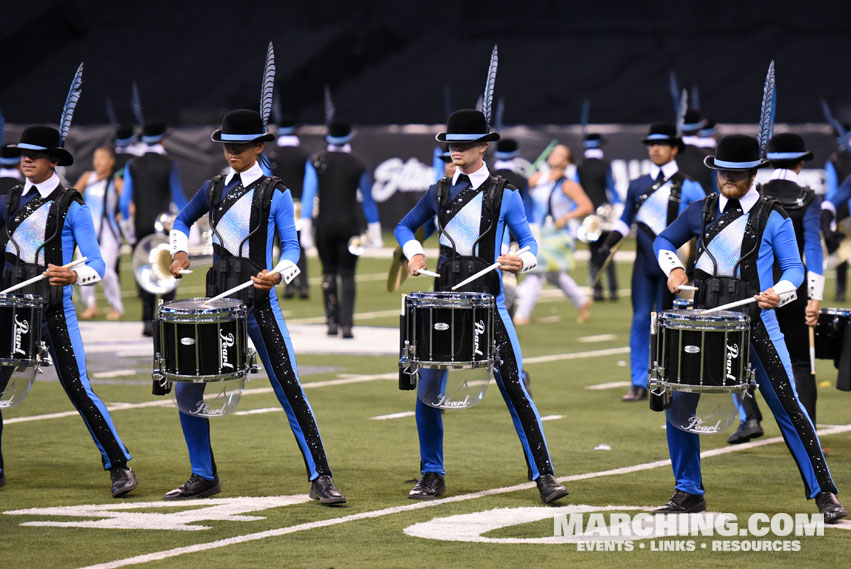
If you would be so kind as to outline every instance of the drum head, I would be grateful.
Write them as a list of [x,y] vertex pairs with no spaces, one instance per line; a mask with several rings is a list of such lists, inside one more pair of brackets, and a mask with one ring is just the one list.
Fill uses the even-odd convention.
[[741,402],[746,392],[736,391],[724,393],[696,393],[680,391],[674,391],[671,406],[666,412],[668,422],[673,426],[683,431],[700,435],[709,435],[722,433],[734,425],[739,424],[739,411],[741,407]]
[[0,409],[14,406],[20,403],[26,396],[29,392],[35,380],[36,374],[36,369],[30,366],[10,365],[4,365],[0,367]]
[[199,297],[195,298],[175,300],[164,304],[160,307],[160,311],[164,313],[191,314],[199,314],[234,311],[244,304],[241,300],[230,298],[219,299],[214,301],[208,298]]
[[179,411],[187,415],[210,418],[225,416],[236,410],[244,389],[245,377],[238,379],[215,382],[197,383],[175,382],[174,387],[175,396]]
[[463,409],[475,406],[482,400],[492,380],[493,372],[486,367],[472,369],[420,369],[418,384],[418,399],[428,406],[440,409]]

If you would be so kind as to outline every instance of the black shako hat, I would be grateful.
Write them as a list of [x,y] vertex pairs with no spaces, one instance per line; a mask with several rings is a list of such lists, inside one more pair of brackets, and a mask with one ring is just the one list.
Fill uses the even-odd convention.
[[16,144],[8,145],[8,148],[17,149],[17,155],[20,156],[22,150],[33,150],[42,152],[56,159],[59,166],[69,166],[73,164],[73,157],[67,150],[59,146],[60,138],[60,134],[58,130],[47,126],[32,126],[27,128],[22,132],[20,141]]
[[759,143],[755,138],[745,135],[733,134],[722,137],[718,142],[715,156],[708,156],[704,158],[704,163],[708,168],[716,170],[743,171],[762,167],[768,164],[768,161],[760,157]]
[[140,138],[141,142],[148,144],[154,144],[160,142],[165,135],[167,128],[164,122],[157,120],[153,120],[149,121],[146,121],[143,126]]
[[770,161],[787,161],[791,160],[798,161],[808,161],[814,158],[812,152],[806,150],[805,144],[803,139],[800,135],[792,133],[784,133],[775,135],[769,140],[766,158]]
[[114,139],[114,145],[118,148],[124,148],[132,144],[135,138],[135,133],[132,127],[124,125],[119,125],[116,129]]
[[326,137],[326,143],[339,146],[348,143],[353,137],[352,128],[349,122],[339,120],[335,120],[328,125]]
[[682,127],[683,134],[692,135],[696,134],[704,125],[705,123],[699,111],[695,109],[688,109],[684,116]]
[[260,114],[256,111],[245,109],[229,111],[223,118],[221,128],[212,133],[211,138],[213,142],[238,144],[266,142],[274,140],[275,136],[267,131],[263,124]]
[[495,158],[502,160],[509,160],[516,157],[519,152],[519,147],[517,141],[514,139],[508,138],[504,138],[497,141],[496,149],[494,154]]
[[10,145],[0,146],[0,166],[17,166],[20,162],[20,151],[14,148]]
[[671,123],[655,123],[650,126],[647,136],[641,140],[645,145],[660,144],[665,144],[679,148],[679,152],[681,155],[686,148],[681,138],[677,133],[675,125]]
[[277,135],[291,135],[295,134],[297,126],[295,118],[293,115],[283,115],[278,122],[277,127]]
[[480,111],[472,109],[463,109],[452,113],[447,120],[447,128],[446,132],[438,133],[435,138],[438,142],[449,143],[468,143],[497,141],[500,137],[498,133],[494,132],[490,132],[484,114]]
[[598,133],[589,133],[585,135],[582,145],[587,149],[600,148],[606,142],[604,138]]

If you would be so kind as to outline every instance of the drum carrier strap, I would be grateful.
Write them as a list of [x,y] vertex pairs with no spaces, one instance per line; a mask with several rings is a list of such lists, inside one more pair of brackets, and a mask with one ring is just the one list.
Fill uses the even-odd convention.
[[[698,287],[694,300],[694,308],[709,308],[752,297],[758,293],[752,283],[759,283],[759,277],[756,264],[763,233],[772,211],[777,211],[786,216],[771,196],[761,196],[751,210],[744,234],[742,246],[743,253],[733,269],[735,275],[738,268],[741,278],[731,277],[722,277],[710,275],[699,280],[697,273],[695,280]],[[714,220],[719,194],[712,193],[705,198],[702,213],[702,234],[704,238],[701,243],[697,254],[706,253],[716,268],[717,264],[708,247],[708,243],[705,239],[707,226]],[[733,309],[750,315],[752,319],[758,317],[760,308],[754,303]],[[701,270],[696,272],[705,274]]]
[[[43,249],[44,264],[23,262],[19,257],[20,247],[11,236],[26,216],[13,223],[13,213],[17,213],[23,189],[23,185],[17,185],[7,195],[7,213],[5,229],[2,239],[3,249],[9,242],[14,246],[16,253],[5,253],[5,262],[14,265],[3,273],[3,287],[7,288],[13,285],[40,275],[46,270],[48,264],[63,265],[63,258],[61,232],[71,202],[84,203],[81,195],[76,189],[58,187],[43,201],[52,201],[46,222],[44,243],[39,246],[35,255],[36,262]],[[64,287],[50,285],[48,278],[21,289],[18,293],[38,295],[47,305],[47,312],[57,309],[62,304]]]
[[[207,273],[206,282],[206,293],[208,297],[215,296],[249,280],[265,268],[266,262],[267,219],[271,202],[276,188],[287,189],[277,177],[266,177],[257,186],[254,191],[248,235],[241,241],[236,256],[220,245],[217,252],[219,257]],[[216,229],[213,212],[214,204],[218,204],[220,200],[225,176],[220,174],[211,180],[208,196],[210,207],[209,217],[211,228],[221,244],[222,240]],[[257,294],[254,286],[245,288],[231,297],[240,299],[249,307],[269,300],[269,294]],[[247,240],[250,244],[250,257],[242,256],[243,247]]]
[[[452,245],[451,247],[441,247],[441,254],[447,258],[439,270],[441,276],[435,280],[435,291],[450,291],[451,287],[492,264],[492,262],[476,255],[467,256],[459,255],[453,239],[444,229],[440,218],[442,209],[448,202],[450,182],[450,177],[443,177],[438,181],[436,186],[438,213],[436,217],[439,234],[445,235]],[[484,184],[488,184],[484,196],[483,209],[488,208],[490,220],[488,226],[473,243],[472,250],[476,251],[476,246],[487,237],[493,238],[498,221],[504,189],[508,182],[504,177],[492,175]],[[462,292],[483,292],[496,295],[500,288],[499,277],[496,271],[492,271],[483,277],[472,282],[458,290]]]
[[[666,226],[670,225],[678,217],[681,198],[681,192],[682,186],[686,179],[682,172],[677,171],[669,178],[660,184],[655,183],[643,194],[637,199],[634,208],[634,213],[637,213],[642,204],[656,191],[670,181],[671,186],[668,201],[666,220]],[[642,223],[636,224],[652,238],[654,240],[656,236],[650,228]]]

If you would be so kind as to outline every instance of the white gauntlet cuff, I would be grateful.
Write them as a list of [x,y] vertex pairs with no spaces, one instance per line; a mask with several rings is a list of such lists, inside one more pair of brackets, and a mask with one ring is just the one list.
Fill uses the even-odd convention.
[[775,308],[778,308],[790,303],[797,299],[797,289],[789,280],[782,280],[775,284],[773,288],[776,293],[780,296],[780,300]]
[[84,264],[82,264],[70,269],[77,274],[77,280],[75,284],[82,286],[92,285],[101,280],[101,278],[94,269]]
[[662,269],[666,276],[670,276],[671,271],[677,268],[685,270],[685,267],[674,250],[660,249],[658,256],[658,262],[661,269]]
[[523,266],[520,272],[527,272],[532,270],[537,267],[537,258],[534,254],[529,251],[525,251],[519,255],[519,256],[523,262]]
[[187,235],[180,231],[174,229],[170,231],[169,236],[170,252],[173,258],[177,252],[183,252],[188,253],[189,245],[189,240]]
[[808,285],[808,298],[814,300],[822,301],[825,281],[825,276],[817,274],[812,271],[807,271]]

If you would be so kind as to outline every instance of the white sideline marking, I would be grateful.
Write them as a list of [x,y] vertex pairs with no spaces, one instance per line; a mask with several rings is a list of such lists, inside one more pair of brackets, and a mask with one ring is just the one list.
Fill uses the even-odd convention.
[[390,414],[375,416],[371,417],[372,420],[384,420],[409,417],[415,416],[415,411],[406,411],[404,412],[394,413]]
[[547,415],[542,417],[541,416],[541,421],[547,421],[563,419],[566,416],[562,415]]
[[[308,530],[328,527],[350,522],[381,517],[398,513],[433,507],[490,496],[535,488],[535,482],[527,482],[522,484],[470,493],[436,500],[386,508],[344,516],[327,520],[322,520],[233,537],[195,545],[175,548],[126,558],[80,568],[81,569],[113,569],[176,557],[186,554],[211,550],[225,547]],[[649,470],[670,465],[670,459],[651,462],[602,471],[562,477],[557,479],[561,482],[568,482]],[[733,453],[748,449],[783,442],[782,436],[703,452],[701,458]],[[820,437],[851,431],[851,424],[823,430],[816,432]]]
[[627,387],[631,385],[631,382],[627,381],[616,381],[612,382],[590,385],[585,387],[586,390],[604,390],[618,388]]
[[233,415],[248,415],[270,413],[275,412],[282,411],[282,407],[273,407],[271,408],[261,408],[234,412]]
[[578,338],[578,342],[583,343],[591,343],[608,341],[616,339],[617,336],[614,334],[601,334],[597,335],[591,335]]
[[92,378],[99,378],[101,379],[135,375],[137,372],[133,369],[120,369],[111,371],[97,372],[92,374]]
[[533,357],[523,359],[524,364],[542,363],[565,360],[581,359],[588,358],[629,353],[629,347],[621,347],[619,348],[612,348],[581,352],[577,352]]

